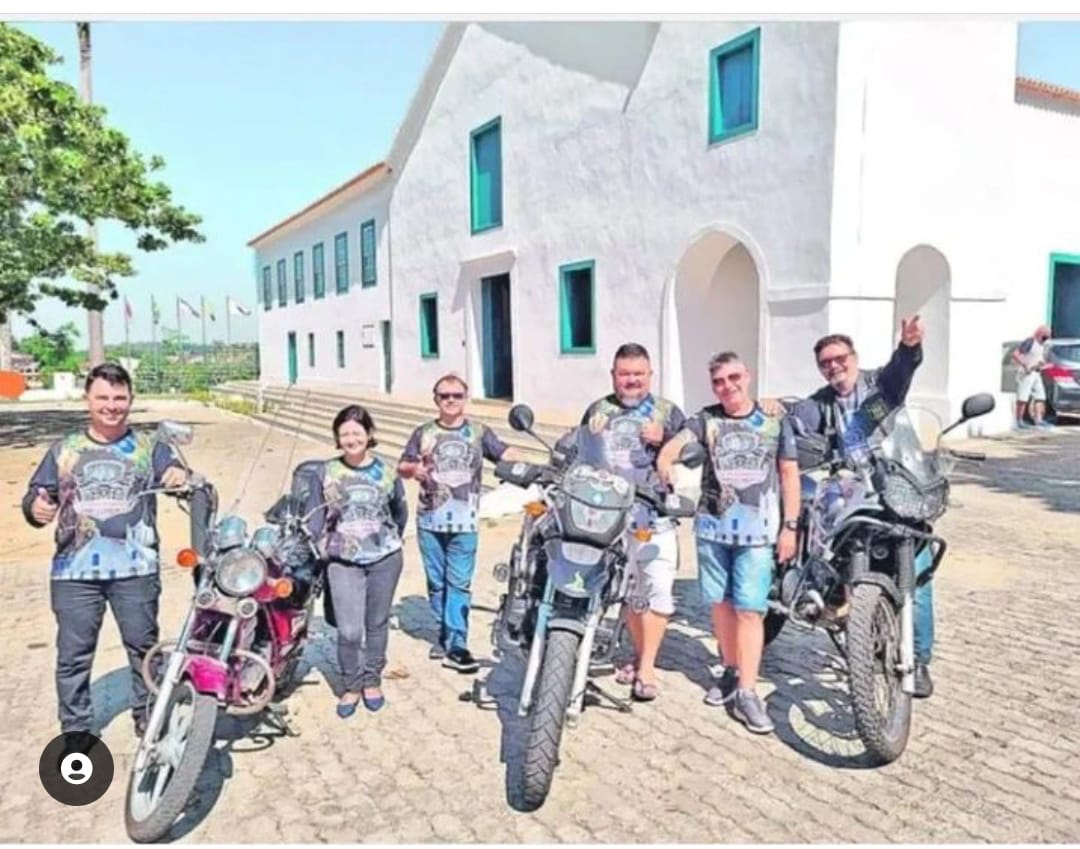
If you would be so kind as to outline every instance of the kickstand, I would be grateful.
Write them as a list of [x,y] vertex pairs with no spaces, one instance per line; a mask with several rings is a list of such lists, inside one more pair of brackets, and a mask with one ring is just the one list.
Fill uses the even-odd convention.
[[586,692],[594,694],[610,702],[622,713],[628,713],[632,712],[632,707],[629,699],[623,699],[615,696],[606,691],[592,680],[586,681]]
[[262,718],[263,723],[271,729],[279,732],[288,737],[297,737],[301,735],[294,729],[287,718],[288,712],[288,707],[283,704],[272,703],[265,708]]

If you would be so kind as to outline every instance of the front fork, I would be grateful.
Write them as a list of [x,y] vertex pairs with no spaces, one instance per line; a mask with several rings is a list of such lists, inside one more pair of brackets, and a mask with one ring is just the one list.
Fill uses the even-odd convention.
[[915,666],[914,635],[914,595],[916,583],[914,541],[911,537],[901,539],[897,548],[899,589],[901,598],[900,619],[901,660],[900,665],[902,692],[909,695],[915,692],[914,670]]
[[147,726],[136,752],[134,769],[138,771],[146,767],[147,761],[156,749],[155,743],[164,720],[165,712],[171,700],[172,689],[180,682],[186,656],[186,647],[195,619],[197,609],[193,604],[187,615],[174,651],[170,653],[157,695],[147,722]]

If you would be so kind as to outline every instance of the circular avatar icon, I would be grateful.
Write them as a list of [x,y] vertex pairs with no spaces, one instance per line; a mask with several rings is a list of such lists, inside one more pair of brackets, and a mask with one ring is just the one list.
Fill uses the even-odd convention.
[[114,765],[112,755],[102,740],[88,732],[71,732],[62,734],[51,740],[42,753],[39,762],[39,777],[46,792],[55,800],[65,805],[78,806],[90,804],[103,796],[111,784],[114,774]]

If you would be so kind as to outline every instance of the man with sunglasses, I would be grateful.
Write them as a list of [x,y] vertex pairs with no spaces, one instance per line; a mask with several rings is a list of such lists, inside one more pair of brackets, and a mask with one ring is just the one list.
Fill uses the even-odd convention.
[[[846,427],[852,422],[852,417],[868,397],[879,395],[891,411],[905,402],[915,372],[923,360],[922,342],[924,330],[918,315],[901,321],[901,341],[887,364],[879,369],[861,370],[852,338],[842,334],[831,334],[820,339],[813,347],[818,367],[828,383],[808,398],[796,404],[792,410],[797,431],[821,434],[829,438],[830,448],[838,448]],[[931,580],[915,591],[915,697],[926,698],[933,693],[933,684],[929,671],[934,634],[933,593]],[[924,548],[916,558],[916,573],[920,574],[932,564],[929,548]]]
[[487,425],[473,423],[466,417],[467,383],[455,374],[446,374],[435,383],[433,391],[438,417],[414,430],[397,465],[400,477],[417,479],[420,487],[417,515],[418,542],[426,574],[429,602],[439,624],[439,638],[429,651],[429,657],[465,675],[477,672],[480,666],[468,649],[468,616],[471,600],[471,583],[475,569],[483,461],[522,460],[524,455],[507,446]]

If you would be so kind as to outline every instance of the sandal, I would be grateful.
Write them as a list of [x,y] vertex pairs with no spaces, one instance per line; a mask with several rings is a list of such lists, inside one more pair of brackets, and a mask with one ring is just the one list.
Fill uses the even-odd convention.
[[622,685],[631,685],[636,681],[637,673],[636,663],[630,662],[616,669],[614,677],[615,682]]
[[658,685],[646,683],[639,678],[633,682],[631,694],[633,700],[641,702],[647,702],[655,700],[659,693]]

